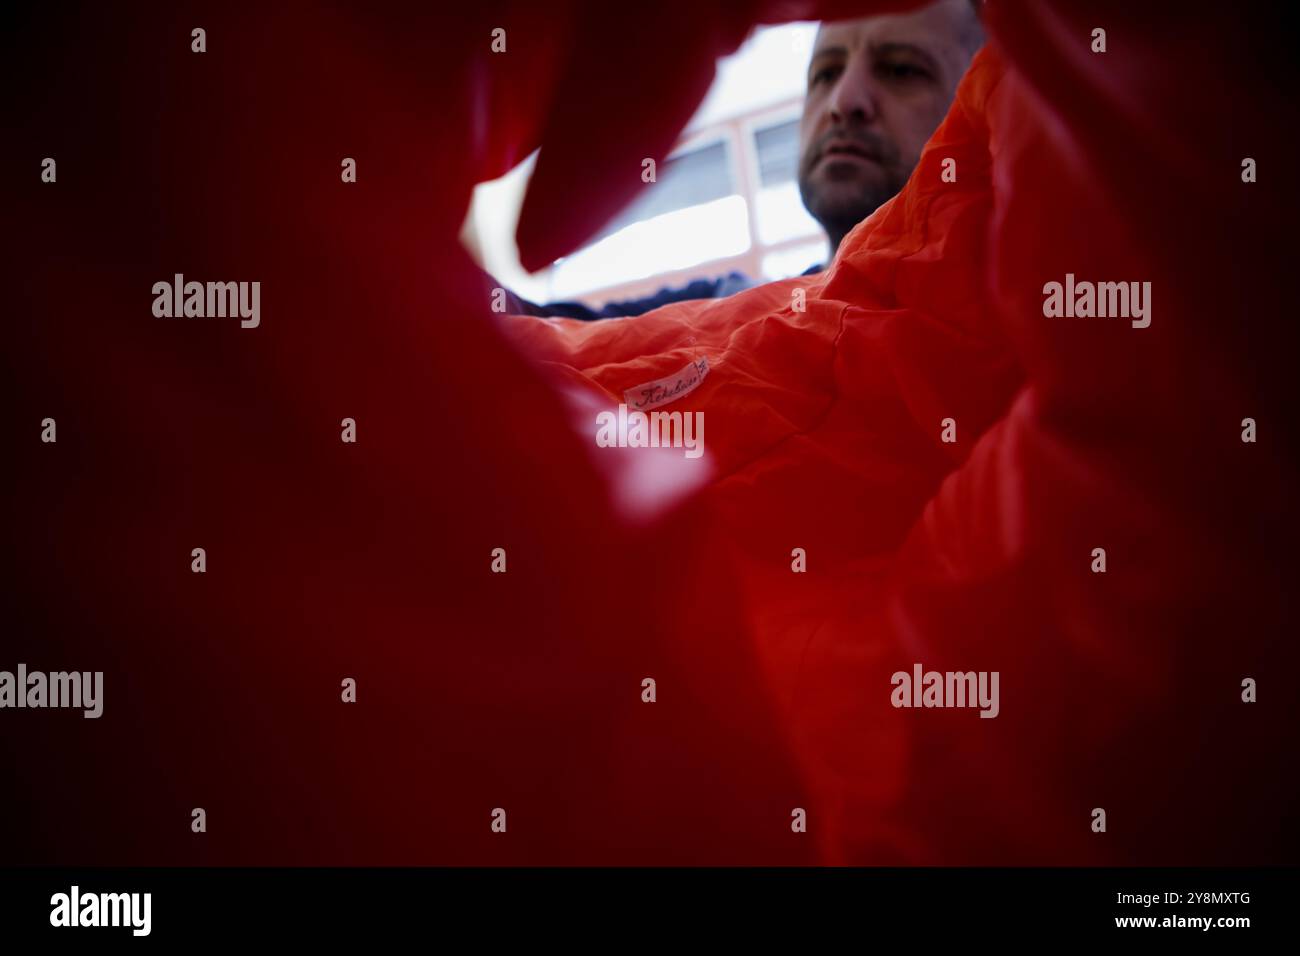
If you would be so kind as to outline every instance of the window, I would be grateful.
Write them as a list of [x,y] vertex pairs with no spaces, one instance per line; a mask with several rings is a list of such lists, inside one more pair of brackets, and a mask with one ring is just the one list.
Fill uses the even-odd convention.
[[799,120],[791,120],[776,125],[756,130],[754,136],[761,187],[770,187],[797,180],[798,147]]
[[691,150],[669,159],[658,167],[655,182],[646,184],[642,194],[607,225],[598,238],[609,236],[628,225],[650,219],[656,216],[723,198],[736,192],[732,179],[726,140],[720,140],[710,145]]
[[[759,244],[764,247],[778,245],[789,241],[819,237],[821,229],[804,208],[797,184],[797,174],[799,155],[799,123],[797,118],[755,129],[753,136],[759,185],[755,200],[756,233]],[[791,261],[787,258],[765,256],[765,262],[773,263],[772,268],[777,269],[776,263]],[[772,274],[765,267],[764,276]]]

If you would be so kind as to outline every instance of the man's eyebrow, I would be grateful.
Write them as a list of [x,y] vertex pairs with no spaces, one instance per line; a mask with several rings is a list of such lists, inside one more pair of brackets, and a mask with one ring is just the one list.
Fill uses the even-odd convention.
[[939,64],[929,52],[920,46],[912,43],[894,41],[882,43],[872,46],[871,51],[873,59],[900,54],[910,54],[920,59],[929,70],[937,74],[939,70]]
[[823,46],[815,50],[812,55],[810,63],[814,62],[823,57],[831,55],[847,55],[847,49],[842,46]]

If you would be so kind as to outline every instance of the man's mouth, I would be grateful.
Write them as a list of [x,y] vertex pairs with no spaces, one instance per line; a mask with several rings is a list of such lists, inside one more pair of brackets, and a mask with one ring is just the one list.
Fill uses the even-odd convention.
[[822,149],[822,160],[847,158],[847,157],[875,163],[879,163],[879,158],[874,151],[859,143],[848,140],[833,140]]

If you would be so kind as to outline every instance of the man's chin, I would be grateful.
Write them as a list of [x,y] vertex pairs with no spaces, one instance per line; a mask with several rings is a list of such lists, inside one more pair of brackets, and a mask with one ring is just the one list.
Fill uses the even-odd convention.
[[855,223],[870,214],[888,197],[882,184],[872,179],[861,177],[853,180],[838,180],[815,183],[812,192],[815,201],[807,204],[810,210],[819,221],[848,222]]

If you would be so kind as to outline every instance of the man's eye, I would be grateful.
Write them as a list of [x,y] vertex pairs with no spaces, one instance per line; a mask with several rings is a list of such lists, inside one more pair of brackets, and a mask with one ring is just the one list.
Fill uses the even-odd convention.
[[840,70],[839,66],[826,66],[818,70],[813,74],[809,84],[811,88],[823,82],[829,83],[834,81],[839,74]]
[[906,62],[898,62],[896,63],[884,63],[878,66],[878,72],[884,79],[902,81],[926,78],[930,75],[925,69]]

